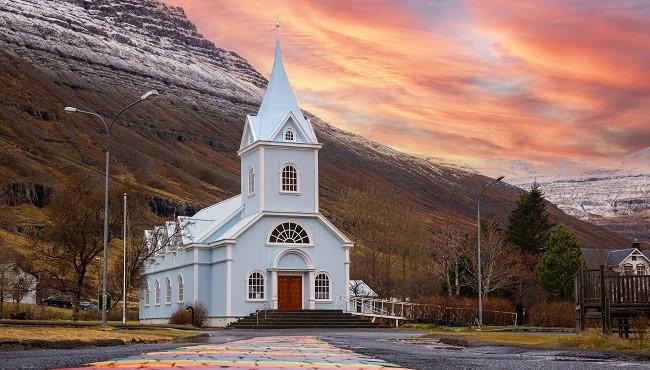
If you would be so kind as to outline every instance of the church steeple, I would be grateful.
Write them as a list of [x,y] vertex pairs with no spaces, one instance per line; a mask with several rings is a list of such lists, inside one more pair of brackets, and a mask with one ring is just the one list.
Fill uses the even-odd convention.
[[290,85],[283,62],[279,38],[277,38],[275,45],[275,53],[273,67],[267,89],[260,107],[257,114],[258,117],[265,121],[273,118],[278,115],[282,116],[291,111],[297,116],[302,117],[302,112],[299,107]]
[[244,206],[243,215],[248,216],[261,211],[315,213],[319,211],[318,180],[318,152],[322,146],[317,140],[310,122],[304,116],[292,91],[282,58],[280,42],[278,37],[275,46],[275,53],[273,67],[266,91],[256,116],[248,115],[245,125],[239,152],[241,159],[241,186]]
[[293,141],[314,144],[318,142],[310,122],[305,118],[290,85],[283,61],[279,36],[276,37],[274,63],[265,94],[256,116],[248,116],[249,126],[245,129],[242,144],[242,148],[260,140],[269,141],[286,141],[284,131],[288,130],[292,132],[286,137],[293,137]]

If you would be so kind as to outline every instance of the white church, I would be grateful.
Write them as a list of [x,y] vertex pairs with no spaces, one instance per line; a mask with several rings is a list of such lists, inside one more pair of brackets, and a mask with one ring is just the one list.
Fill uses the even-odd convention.
[[139,314],[142,323],[166,323],[172,313],[180,307],[202,302],[209,310],[209,326],[223,326],[260,309],[339,309],[349,294],[349,252],[354,244],[319,212],[318,152],[321,147],[310,122],[303,114],[290,87],[282,59],[279,40],[276,40],[273,69],[265,95],[256,116],[247,116],[238,154],[241,160],[241,194],[201,210],[192,217],[183,217],[145,233],[149,240],[160,240],[165,238],[151,238],[158,233],[178,235],[178,241],[162,248],[146,266],[144,272],[146,284],[141,293]]

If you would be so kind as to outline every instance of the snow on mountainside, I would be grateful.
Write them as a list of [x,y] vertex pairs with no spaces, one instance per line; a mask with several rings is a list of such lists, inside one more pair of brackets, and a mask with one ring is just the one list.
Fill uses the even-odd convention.
[[4,42],[30,48],[36,51],[53,51],[67,58],[99,65],[103,65],[141,75],[154,77],[183,86],[199,89],[205,89],[225,95],[248,100],[258,95],[267,81],[236,53],[220,49],[200,35],[193,24],[187,20],[182,9],[165,6],[153,0],[107,1],[56,0],[41,1],[24,0],[2,0],[0,4],[0,19],[4,24],[2,38]]
[[[138,191],[156,199],[151,209],[167,208],[166,217],[177,212],[168,206],[174,202],[196,207],[212,203],[240,193],[240,164],[237,155],[245,115],[257,112],[267,80],[236,53],[218,48],[202,36],[181,9],[166,6],[155,0],[0,0],[0,157],[0,180],[16,184],[42,184],[52,188],[73,173],[97,175],[103,164],[102,145],[104,138],[95,121],[87,117],[63,114],[62,106],[73,105],[108,114],[152,87],[159,90],[160,96],[132,110],[119,121],[112,143],[113,177],[129,179]],[[431,214],[432,223],[443,224],[451,216],[473,222],[477,194],[489,180],[475,172],[449,164],[408,155],[334,127],[305,112],[312,121],[319,141],[324,144],[319,156],[321,206],[326,214],[334,213],[342,190],[367,183],[385,187],[420,205]],[[607,247],[627,244],[624,238],[568,216],[551,206],[553,220],[572,226],[586,246]],[[504,220],[520,194],[519,188],[500,183],[489,190],[481,204],[485,214]],[[0,227],[20,229],[0,222]],[[269,50],[274,37],[269,34]]]
[[[548,199],[569,214],[579,218],[611,229],[629,237],[641,240],[650,240],[650,147],[626,156],[616,163],[610,164],[614,169],[605,169],[590,171],[574,177],[543,181],[539,182]],[[531,185],[524,183],[524,188]]]

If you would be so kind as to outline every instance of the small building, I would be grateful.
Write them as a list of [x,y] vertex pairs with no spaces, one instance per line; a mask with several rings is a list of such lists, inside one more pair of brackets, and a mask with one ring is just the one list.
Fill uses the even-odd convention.
[[598,249],[592,249],[582,248],[582,254],[588,268],[597,268],[602,264],[608,269],[615,271],[622,275],[646,275],[650,274],[650,250],[642,250],[639,241],[634,241],[631,248],[614,250]]
[[[223,326],[260,309],[340,309],[349,295],[349,251],[354,244],[319,212],[319,188],[318,157],[322,144],[318,142],[311,123],[303,114],[290,87],[281,56],[280,43],[277,39],[273,67],[269,83],[257,115],[247,116],[238,153],[241,159],[241,194],[201,210],[191,217],[182,217],[147,232],[145,236],[158,251],[144,269],[145,287],[142,291],[139,311],[141,323],[166,323],[173,312],[183,306],[201,302],[208,308],[210,326]],[[173,241],[162,246],[155,244],[166,238]]]

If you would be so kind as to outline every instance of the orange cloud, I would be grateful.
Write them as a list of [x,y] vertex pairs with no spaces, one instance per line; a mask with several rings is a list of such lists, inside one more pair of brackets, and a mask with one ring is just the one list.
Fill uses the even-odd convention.
[[569,2],[554,0],[527,2],[500,0],[429,3],[410,1],[381,1],[371,2],[284,0],[268,2],[228,1],[164,0],[171,5],[182,6],[204,35],[221,47],[235,51],[246,58],[263,73],[268,74],[271,66],[274,33],[272,24],[276,16],[282,19],[281,31],[285,61],[292,84],[303,107],[335,125],[408,152],[463,162],[492,174],[508,170],[508,166],[553,172],[564,158],[580,161],[625,154],[646,147],[650,138],[649,112],[650,94],[650,7],[642,2]]

